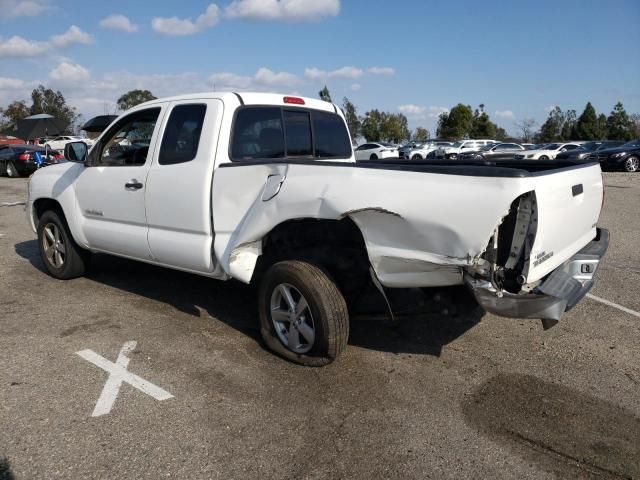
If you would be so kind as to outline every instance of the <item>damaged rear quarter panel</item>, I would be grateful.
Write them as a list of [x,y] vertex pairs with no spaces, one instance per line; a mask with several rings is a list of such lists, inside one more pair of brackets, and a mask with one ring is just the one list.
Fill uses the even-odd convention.
[[[472,264],[484,250],[493,231],[508,212],[511,202],[520,195],[532,189],[530,178],[478,177],[355,167],[352,163],[339,166],[319,163],[315,164],[285,164],[241,165],[219,169],[215,172],[212,198],[215,234],[215,253],[227,273],[244,282],[250,281],[257,258],[261,255],[261,239],[276,226],[288,220],[305,218],[332,219],[351,218],[361,230],[371,263],[382,284],[388,287],[438,286],[462,283],[462,268]],[[267,202],[261,198],[268,175],[280,175],[286,178],[279,193]]]

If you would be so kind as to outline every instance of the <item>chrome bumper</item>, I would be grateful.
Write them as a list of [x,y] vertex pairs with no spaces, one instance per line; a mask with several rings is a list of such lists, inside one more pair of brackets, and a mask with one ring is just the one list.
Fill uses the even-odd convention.
[[537,318],[545,320],[560,320],[563,314],[577,304],[592,288],[594,281],[594,276],[600,261],[605,254],[609,244],[609,232],[605,229],[598,229],[595,239],[549,275],[542,284],[534,289],[533,293],[515,294],[496,290],[489,282],[476,280],[469,276],[465,276],[465,281],[470,287],[477,301],[486,311],[500,316],[516,318]]

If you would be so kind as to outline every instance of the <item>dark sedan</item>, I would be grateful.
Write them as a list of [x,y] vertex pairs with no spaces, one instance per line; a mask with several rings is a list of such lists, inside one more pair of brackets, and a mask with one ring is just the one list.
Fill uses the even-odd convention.
[[599,160],[602,170],[621,170],[629,172],[638,172],[640,169],[640,139],[636,139],[615,148],[609,148],[600,150],[592,153],[588,158],[591,160]]
[[606,149],[614,148],[624,144],[622,141],[592,141],[581,144],[580,148],[572,150],[568,150],[557,155],[556,160],[582,160],[586,159],[595,152]]
[[525,148],[518,144],[514,143],[499,143],[497,144],[489,144],[476,151],[463,153],[457,158],[460,160],[510,160],[514,159],[515,154],[525,150]]
[[[0,173],[12,177],[26,176],[31,174],[40,166],[44,166],[59,162],[64,158],[60,155],[42,147],[31,145],[0,145]],[[41,161],[39,166],[38,157],[38,153]]]

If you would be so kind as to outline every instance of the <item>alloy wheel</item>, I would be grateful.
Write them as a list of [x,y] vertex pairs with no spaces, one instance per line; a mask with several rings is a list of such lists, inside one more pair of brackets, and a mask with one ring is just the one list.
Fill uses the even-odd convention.
[[315,328],[313,318],[307,301],[300,291],[290,284],[283,283],[276,286],[271,296],[270,309],[271,317],[275,331],[283,345],[295,353],[303,354],[312,349],[315,339]]
[[59,269],[63,267],[66,256],[66,247],[59,227],[53,223],[49,223],[44,227],[42,240],[43,244],[43,249],[47,260],[54,268]]

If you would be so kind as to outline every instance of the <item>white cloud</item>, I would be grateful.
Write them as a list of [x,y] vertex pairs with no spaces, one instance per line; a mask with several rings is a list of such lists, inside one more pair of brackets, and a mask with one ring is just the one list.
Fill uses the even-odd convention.
[[214,4],[210,4],[204,13],[198,16],[194,23],[191,18],[181,19],[175,16],[169,18],[157,17],[153,18],[151,23],[154,30],[159,33],[169,36],[183,36],[198,33],[217,24],[219,20],[219,10],[218,6]]
[[73,25],[64,33],[59,35],[55,35],[51,37],[51,42],[54,46],[62,48],[67,47],[74,44],[91,44],[93,40],[92,36],[85,32],[75,25]]
[[262,66],[253,76],[243,76],[228,72],[214,73],[209,77],[209,81],[215,85],[216,90],[263,90],[267,88],[293,87],[300,83],[300,78],[293,74],[286,72],[275,72]]
[[5,90],[10,90],[24,88],[26,82],[23,79],[4,77],[0,77],[0,89]]
[[0,58],[5,57],[33,57],[41,55],[48,51],[50,49],[50,45],[45,42],[31,41],[19,36],[14,36],[6,40],[0,39]]
[[502,118],[508,119],[512,119],[515,117],[514,113],[510,110],[498,110],[496,111],[495,112],[495,116]]
[[315,67],[311,68],[306,68],[304,74],[308,79],[313,80],[332,78],[341,78],[356,79],[360,77],[364,74],[363,70],[352,66],[346,66],[336,70],[330,71],[321,70]]
[[355,92],[361,90],[362,87],[361,84],[357,83],[355,83],[351,85],[350,89]]
[[99,23],[101,27],[110,29],[117,30],[129,33],[135,33],[138,29],[138,25],[132,23],[129,18],[123,15],[119,14],[112,14],[102,19]]
[[45,0],[0,0],[0,17],[11,18],[26,16],[36,16],[51,8],[50,7],[49,2]]
[[281,21],[288,21],[292,22],[301,21],[318,21],[324,17],[333,16],[337,16],[340,10],[340,0],[234,0],[225,8],[225,13],[227,17],[254,20]]
[[413,104],[407,104],[398,106],[398,110],[409,117],[416,119],[436,118],[442,113],[450,111],[448,108],[439,106],[420,106]]
[[375,75],[380,75],[391,76],[395,74],[395,70],[393,68],[389,67],[372,67],[368,69],[368,72]]
[[65,86],[86,83],[91,77],[90,73],[84,66],[64,61],[66,62],[62,62],[49,72],[49,77],[59,84]]

